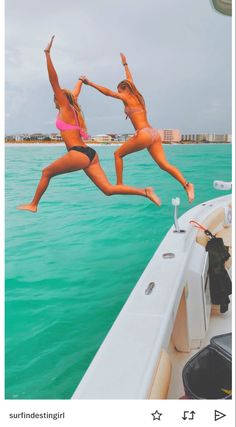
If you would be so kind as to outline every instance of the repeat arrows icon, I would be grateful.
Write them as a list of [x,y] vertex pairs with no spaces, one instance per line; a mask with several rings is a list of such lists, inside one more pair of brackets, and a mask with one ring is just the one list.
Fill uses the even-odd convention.
[[[195,412],[194,411],[188,412],[190,411],[184,411],[184,417],[183,415],[182,419],[187,420],[193,420],[194,418]],[[186,416],[188,413],[191,414],[191,417],[188,417]]]

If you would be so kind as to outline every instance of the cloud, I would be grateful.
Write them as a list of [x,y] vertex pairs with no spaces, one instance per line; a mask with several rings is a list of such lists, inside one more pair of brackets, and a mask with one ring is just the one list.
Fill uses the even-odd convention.
[[[119,52],[125,51],[138,88],[145,97],[150,117],[154,119],[153,125],[161,127],[178,127],[190,132],[204,127],[206,131],[230,132],[231,124],[230,120],[231,70],[231,20],[213,11],[209,0],[181,0],[177,3],[170,0],[103,0],[96,1],[90,0],[52,0],[44,4],[27,0],[7,0],[6,5],[6,98],[7,102],[6,132],[11,133],[16,131],[39,131],[44,132],[55,131],[51,124],[54,113],[52,101],[52,92],[49,84],[43,51],[52,34],[56,35],[52,52],[52,56],[62,87],[72,87],[80,74],[86,74],[89,78],[102,85],[115,89],[117,84],[124,77],[124,71],[120,63]],[[84,88],[80,98],[91,133],[132,131],[130,122],[124,120],[122,104],[103,96],[90,88]],[[206,109],[210,112],[215,99],[219,99],[219,107],[202,118],[202,126],[197,118],[200,112]]]

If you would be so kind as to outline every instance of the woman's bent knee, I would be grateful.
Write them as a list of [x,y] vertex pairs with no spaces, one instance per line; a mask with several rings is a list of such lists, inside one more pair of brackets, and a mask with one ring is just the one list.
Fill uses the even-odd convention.
[[120,152],[119,149],[114,152],[114,156],[115,158],[119,158],[123,157]]
[[50,179],[52,176],[52,172],[49,170],[51,169],[47,167],[42,170],[42,175],[43,177],[48,178]]
[[112,186],[110,187],[108,187],[102,190],[103,192],[106,196],[110,196],[114,194],[114,191]]

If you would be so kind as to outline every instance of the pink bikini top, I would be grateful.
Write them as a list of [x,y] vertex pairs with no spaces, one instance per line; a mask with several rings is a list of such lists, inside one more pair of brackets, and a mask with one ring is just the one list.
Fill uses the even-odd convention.
[[80,136],[84,139],[88,139],[89,137],[89,135],[85,132],[83,128],[79,126],[78,118],[76,112],[72,106],[73,110],[77,124],[75,125],[70,124],[65,122],[59,118],[59,114],[57,115],[56,122],[56,126],[58,130],[63,131],[74,130],[78,130],[80,134]]
[[126,106],[124,110],[124,111],[126,115],[126,119],[132,115],[132,114],[141,112],[145,112],[145,110],[143,108],[139,107],[128,107]]

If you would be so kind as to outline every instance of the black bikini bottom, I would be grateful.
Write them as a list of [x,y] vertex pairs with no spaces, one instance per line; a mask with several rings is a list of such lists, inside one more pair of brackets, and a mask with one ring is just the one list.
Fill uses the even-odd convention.
[[96,151],[90,147],[86,146],[88,147],[78,146],[74,146],[70,148],[69,149],[68,151],[74,150],[82,153],[86,155],[87,155],[87,156],[90,160],[91,161],[93,160],[96,154]]

